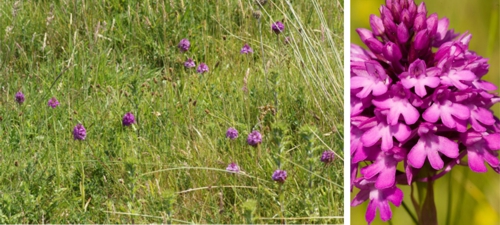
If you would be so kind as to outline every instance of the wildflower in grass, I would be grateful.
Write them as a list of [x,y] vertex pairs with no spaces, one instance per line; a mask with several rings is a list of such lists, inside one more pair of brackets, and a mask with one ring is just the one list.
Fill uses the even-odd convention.
[[78,124],[74,127],[73,132],[74,140],[85,140],[86,136],[86,130],[82,124]]
[[226,137],[232,139],[232,140],[237,138],[238,136],[238,132],[235,128],[232,127],[228,128],[228,129],[226,133]]
[[284,183],[287,177],[287,172],[285,170],[281,170],[279,169],[275,171],[274,172],[272,176],[272,179],[275,181],[279,183]]
[[253,49],[247,44],[245,44],[240,51],[241,54],[244,54],[253,53]]
[[[376,214],[376,208],[380,211],[381,219],[387,221],[393,216],[388,202],[392,202],[396,207],[401,204],[403,193],[395,184],[411,184],[416,181],[430,182],[439,178],[456,166],[465,165],[462,160],[467,157],[468,165],[473,172],[486,172],[488,164],[495,172],[500,172],[500,161],[498,157],[500,138],[499,119],[493,115],[491,107],[500,101],[500,96],[490,92],[498,89],[495,85],[481,79],[488,71],[489,66],[486,59],[469,50],[469,45],[472,35],[468,33],[460,35],[448,29],[449,20],[434,14],[428,15],[424,2],[417,6],[413,0],[389,1],[380,7],[381,16],[370,15],[371,30],[360,28],[356,30],[367,49],[351,44],[351,152],[354,177],[358,177],[353,184],[361,190],[351,204],[355,206],[366,200],[370,201],[366,215],[366,221],[371,224]],[[432,214],[432,207],[427,208],[423,207],[421,213]],[[402,162],[405,171],[397,171],[397,167]],[[433,223],[438,221],[417,221],[421,223]]]
[[181,52],[185,52],[189,50],[190,46],[190,43],[188,39],[182,39],[178,45],[178,49],[179,48]]
[[194,61],[190,58],[188,58],[184,63],[185,68],[194,68],[196,65]]
[[18,92],[15,94],[15,98],[16,102],[19,102],[17,103],[21,104],[25,101],[25,97],[23,93],[22,92]]
[[326,164],[333,162],[334,158],[335,160],[335,155],[333,151],[331,150],[327,150],[323,152],[321,157],[321,161]]
[[226,169],[227,171],[236,173],[240,172],[240,168],[239,167],[236,163],[232,162],[233,163],[230,163]]
[[60,104],[56,98],[54,97],[52,97],[48,102],[48,106],[52,108],[55,108],[60,105]]
[[135,123],[136,123],[135,117],[132,113],[128,112],[124,115],[124,116],[122,120],[123,127],[124,126],[129,126]]
[[260,144],[262,141],[262,136],[259,131],[254,131],[249,134],[247,139],[247,143],[252,146],[256,146]]
[[197,72],[201,74],[202,74],[209,71],[209,70],[208,66],[204,63],[200,63],[200,64],[197,69]]
[[274,23],[273,22],[271,29],[272,27],[273,32],[277,34],[279,34],[284,31],[285,27],[284,28],[284,24],[279,21],[278,21]]

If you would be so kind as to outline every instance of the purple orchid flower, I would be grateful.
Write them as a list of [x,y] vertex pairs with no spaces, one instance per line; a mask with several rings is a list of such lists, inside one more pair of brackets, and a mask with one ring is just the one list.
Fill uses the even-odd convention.
[[441,88],[435,91],[432,97],[433,103],[430,107],[425,110],[422,116],[427,122],[435,123],[440,118],[444,125],[450,128],[456,128],[460,132],[465,132],[467,126],[463,126],[463,120],[469,119],[470,115],[470,110],[465,106],[459,103],[453,102],[454,98],[453,93],[449,89]]
[[389,202],[393,203],[395,206],[399,206],[402,202],[403,198],[403,193],[400,189],[395,186],[383,189],[379,189],[375,187],[373,179],[359,178],[354,181],[355,186],[361,190],[352,201],[351,204],[352,207],[359,205],[365,201],[369,200],[368,207],[365,216],[366,221],[370,224],[375,218],[377,209],[380,213],[381,219],[385,221],[389,220],[392,216],[392,212],[389,205]]
[[[432,182],[457,167],[463,165],[463,159],[467,158],[470,169],[475,172],[485,172],[488,164],[495,172],[500,173],[500,160],[498,159],[500,146],[500,119],[495,116],[490,107],[500,102],[500,98],[497,93],[492,93],[498,88],[493,84],[482,79],[489,70],[488,60],[468,49],[472,36],[467,32],[460,35],[449,28],[449,20],[428,12],[424,2],[418,5],[412,0],[397,1],[389,0],[379,8],[380,15],[371,15],[369,19],[370,29],[359,28],[355,29],[366,48],[351,44],[351,94],[351,167],[351,190],[355,186],[361,190],[353,201],[352,206],[358,205],[365,200],[370,200],[365,220],[371,224],[378,208],[383,221],[389,220],[393,215],[388,203],[392,201],[398,207],[402,200],[402,192],[395,185],[410,185],[414,182]],[[431,167],[423,167],[427,160]],[[396,171],[399,165],[405,171]]]
[[362,90],[355,95],[360,98],[365,98],[371,93],[375,96],[379,96],[387,92],[388,86],[391,80],[383,68],[378,62],[374,61],[369,61],[365,63],[365,68],[361,69],[353,68],[353,73],[357,76],[351,77],[351,89],[356,89],[361,88]]
[[383,189],[391,187],[395,185],[396,173],[396,168],[397,164],[403,160],[406,155],[406,151],[399,147],[394,146],[393,148],[389,150],[384,152],[380,151],[375,162],[361,169],[361,174],[367,179],[371,179],[377,175],[376,180],[375,187],[378,189]]
[[470,130],[461,136],[462,143],[467,147],[468,163],[471,170],[475,172],[485,172],[488,170],[484,164],[485,161],[493,168],[500,166],[500,162],[498,158],[497,159],[498,153],[492,151],[500,149],[500,133],[489,134],[487,133],[480,133]]
[[381,113],[377,111],[375,112],[377,116],[368,120],[359,128],[372,127],[366,131],[361,138],[361,140],[365,147],[370,147],[374,145],[381,139],[381,149],[385,151],[393,148],[394,144],[393,137],[394,137],[401,142],[405,140],[409,137],[411,133],[411,129],[406,124],[402,123],[397,123],[393,125],[386,124],[385,116]]
[[415,87],[415,92],[418,96],[423,97],[427,94],[425,86],[432,88],[436,88],[440,83],[440,78],[436,76],[439,74],[440,70],[436,68],[427,70],[424,60],[416,59],[409,67],[408,72],[403,72],[400,76],[402,77],[401,82],[404,87],[408,89]]

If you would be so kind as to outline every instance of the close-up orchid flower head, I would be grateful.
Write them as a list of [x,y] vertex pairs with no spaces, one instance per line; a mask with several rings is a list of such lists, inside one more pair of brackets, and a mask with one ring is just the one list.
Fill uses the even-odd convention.
[[[449,19],[427,9],[426,2],[410,0],[387,0],[380,6],[358,3],[364,8],[373,6],[380,11],[379,15],[362,16],[364,20],[369,20],[370,29],[353,26],[364,46],[351,44],[350,88],[351,94],[351,188],[353,195],[351,206],[357,206],[367,202],[364,219],[369,225],[378,217],[385,222],[397,217],[393,210],[398,207],[404,208],[415,224],[438,224],[438,217],[450,224],[452,192],[448,192],[448,205],[438,210],[439,199],[434,190],[435,184],[452,176],[451,172],[460,176],[479,177],[492,174],[498,182],[500,170],[499,152],[500,148],[500,120],[492,108],[500,101],[497,85],[484,78],[490,72],[490,61],[477,53],[470,47],[472,32],[465,31],[460,33],[454,30]],[[352,11],[356,11],[356,3],[353,3]],[[449,216],[441,216],[438,211]],[[487,40],[479,40],[484,44]],[[353,35],[353,40],[359,38]]]

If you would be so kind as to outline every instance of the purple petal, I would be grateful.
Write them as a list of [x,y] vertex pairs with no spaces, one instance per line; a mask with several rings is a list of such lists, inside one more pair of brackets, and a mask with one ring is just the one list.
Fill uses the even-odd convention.
[[360,190],[360,191],[355,197],[352,201],[351,204],[352,207],[362,204],[365,201],[369,199],[370,194],[370,190]]
[[427,154],[425,150],[425,141],[423,141],[419,140],[412,148],[409,153],[408,156],[408,164],[415,168],[421,168],[423,165],[427,156]]
[[385,31],[384,26],[382,20],[378,17],[372,14],[371,16],[370,14],[370,25],[372,29],[374,34],[378,36],[382,35],[384,32]]
[[438,121],[440,113],[439,111],[440,111],[439,107],[437,104],[433,104],[427,109],[426,109],[422,115],[422,116],[426,121],[434,123]]
[[466,106],[456,103],[454,103],[451,107],[452,111],[451,109],[450,113],[457,118],[464,120],[468,119],[470,116],[470,111]]
[[361,142],[362,141],[364,146],[369,147],[375,145],[381,137],[383,135],[381,131],[380,130],[379,126],[375,126],[366,132],[365,133],[361,138]]
[[478,88],[487,91],[493,91],[497,90],[498,87],[494,84],[483,80],[478,80],[473,82],[473,85]]
[[427,158],[428,158],[431,165],[434,169],[438,170],[444,167],[444,163],[440,156],[438,152],[434,150],[427,150]]
[[394,185],[395,183],[396,168],[397,162],[393,165],[390,166],[392,167],[385,167],[385,169],[381,171],[377,180],[375,184],[375,187],[379,189],[383,189],[388,188]]
[[360,172],[365,178],[369,179],[380,173],[380,172],[386,168],[383,161],[378,161],[368,166],[362,168]]
[[500,133],[494,133],[496,134],[491,134],[487,136],[484,137],[485,141],[486,140],[488,148],[492,150],[499,150],[500,148]]
[[400,43],[406,43],[408,40],[410,36],[407,28],[404,23],[400,23],[398,26],[397,30],[397,34],[398,40]]
[[394,138],[395,136],[397,140],[401,142],[406,140],[410,135],[411,133],[411,129],[406,125],[401,123],[393,126],[391,126],[391,132],[394,133]]
[[444,17],[438,21],[437,31],[436,32],[436,39],[440,40],[444,39],[448,30],[449,22],[448,18]]
[[439,148],[438,150],[442,153],[450,158],[454,158],[458,157],[459,153],[458,145],[456,142],[452,141],[445,137],[439,136],[438,135]]
[[379,202],[378,206],[380,214],[381,220],[384,221],[388,221],[392,216],[392,212],[390,208],[389,203],[385,201],[381,202]]
[[477,149],[469,149],[469,147],[467,152],[468,158],[468,164],[472,171],[477,172],[487,172],[487,168],[484,164],[482,157],[480,157],[477,151],[479,150]]
[[375,200],[371,200],[368,205],[367,210],[365,216],[365,218],[369,225],[374,219],[376,214],[376,210],[378,203],[379,202]]
[[386,199],[391,202],[396,206],[399,207],[403,200],[404,195],[402,191],[399,188],[395,187],[392,189],[390,189],[390,193],[386,193]]

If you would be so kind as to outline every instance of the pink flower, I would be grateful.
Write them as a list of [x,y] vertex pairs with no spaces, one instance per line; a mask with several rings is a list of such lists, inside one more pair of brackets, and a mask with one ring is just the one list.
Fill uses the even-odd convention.
[[411,132],[409,127],[403,123],[397,123],[394,125],[390,125],[385,122],[386,121],[385,116],[377,112],[376,111],[378,117],[382,119],[377,121],[376,117],[368,120],[360,127],[372,127],[364,133],[361,139],[365,147],[369,147],[375,145],[381,138],[381,149],[385,151],[393,148],[393,137],[395,137],[398,141],[402,142],[410,136]]
[[417,58],[409,67],[408,72],[404,72],[400,74],[402,84],[405,88],[409,89],[415,87],[415,92],[418,96],[423,97],[427,94],[425,87],[426,86],[433,88],[436,88],[440,83],[440,78],[436,76],[439,74],[440,70],[436,68],[427,69],[424,61]]
[[443,168],[444,164],[439,153],[441,153],[451,158],[456,158],[459,154],[458,149],[458,145],[456,142],[452,141],[445,137],[435,135],[436,126],[428,123],[422,123],[418,129],[418,134],[420,137],[417,143],[413,146],[408,155],[408,162],[412,167],[417,168],[421,168],[424,163],[426,158],[428,158],[432,168],[438,170]]
[[383,189],[377,189],[374,185],[373,179],[367,179],[362,177],[357,179],[354,183],[356,187],[360,189],[360,191],[351,202],[352,207],[359,205],[365,201],[369,200],[368,207],[365,216],[366,221],[370,224],[374,219],[376,214],[377,208],[380,213],[380,216],[383,221],[388,221],[392,216],[392,212],[389,205],[389,202],[393,203],[395,206],[399,206],[402,202],[403,198],[403,193],[400,189],[395,186],[389,188]]
[[461,136],[462,143],[467,147],[468,163],[471,170],[475,172],[485,172],[488,170],[484,164],[485,161],[493,168],[500,166],[500,162],[497,157],[499,153],[493,152],[500,149],[500,133],[489,134],[487,133],[480,133],[470,130]]
[[397,164],[404,159],[406,155],[406,150],[396,146],[391,149],[387,151],[380,151],[375,162],[361,169],[361,174],[367,179],[374,178],[377,174],[375,186],[378,189],[383,189],[388,188],[395,185],[396,169]]
[[404,120],[407,125],[411,125],[415,123],[419,119],[420,115],[419,111],[410,103],[410,99],[416,99],[410,91],[402,87],[403,86],[399,83],[392,86],[390,91],[384,95],[374,99],[372,102],[374,105],[380,109],[385,109],[389,111],[387,118],[387,123],[391,125],[395,125],[398,123],[400,116],[403,116]]
[[388,85],[391,81],[389,77],[385,72],[383,68],[378,62],[374,61],[369,61],[365,63],[365,69],[352,68],[352,73],[356,75],[356,76],[351,77],[351,89],[362,89],[355,95],[361,99],[366,97],[371,93],[375,96],[379,96],[387,92]]
[[430,107],[425,110],[422,116],[426,121],[434,123],[440,118],[444,125],[449,128],[455,128],[461,132],[465,132],[466,128],[463,121],[469,119],[470,115],[470,110],[465,106],[459,103],[453,102],[454,97],[450,90],[444,88],[440,88],[435,91],[432,97],[433,103]]

